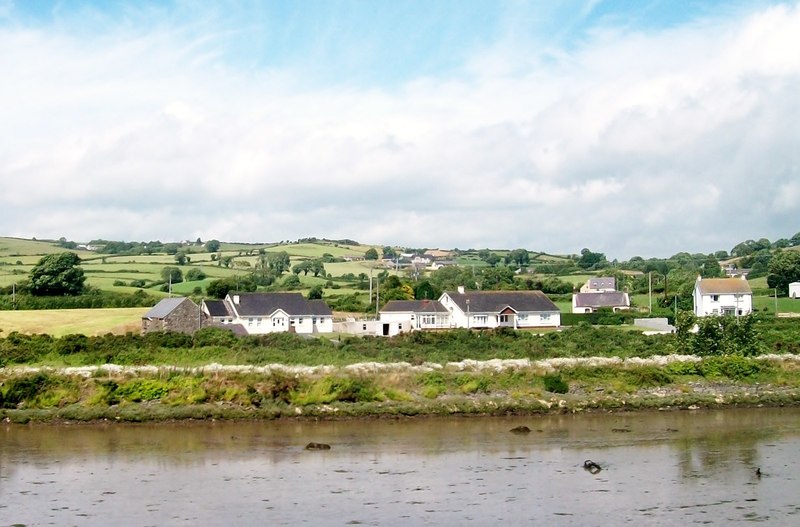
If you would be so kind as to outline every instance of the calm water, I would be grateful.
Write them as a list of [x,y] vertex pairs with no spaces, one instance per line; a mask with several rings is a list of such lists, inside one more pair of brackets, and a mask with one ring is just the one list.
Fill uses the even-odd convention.
[[[757,522],[767,525],[800,525],[800,411],[796,409],[753,409],[698,412],[509,418],[424,419],[403,421],[162,424],[152,425],[0,426],[0,525],[353,525],[723,525]],[[330,443],[331,451],[306,451],[303,447],[310,441]],[[586,458],[601,464],[603,470],[594,475],[581,467]],[[530,434],[516,435],[508,431],[519,424],[532,428]]]

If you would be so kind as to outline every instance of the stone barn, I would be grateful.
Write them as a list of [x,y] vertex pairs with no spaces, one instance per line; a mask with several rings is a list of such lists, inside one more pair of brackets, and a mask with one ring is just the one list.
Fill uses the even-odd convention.
[[142,333],[146,333],[158,331],[169,331],[193,334],[204,326],[204,316],[199,306],[190,299],[184,297],[164,298],[142,317]]

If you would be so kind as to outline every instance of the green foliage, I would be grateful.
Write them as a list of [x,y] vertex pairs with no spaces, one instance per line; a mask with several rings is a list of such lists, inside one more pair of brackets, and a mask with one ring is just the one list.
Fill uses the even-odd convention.
[[205,245],[207,252],[211,253],[215,253],[219,250],[221,245],[219,241],[220,240],[213,239],[208,241],[207,241]]
[[315,299],[322,299],[323,297],[323,289],[321,285],[314,285],[310,290],[308,294],[308,299],[312,300]]
[[41,393],[51,384],[51,380],[49,376],[43,373],[36,374],[13,378],[5,382],[0,388],[0,407],[5,408],[13,408],[23,402],[33,399]]
[[163,380],[153,379],[133,379],[119,386],[112,394],[122,400],[133,402],[137,402],[158,400],[164,398],[169,392],[168,382]]
[[186,272],[185,277],[186,281],[197,281],[204,280],[207,276],[205,272],[201,269],[196,267],[191,269]]
[[83,292],[85,279],[84,272],[79,266],[81,261],[77,254],[70,252],[45,255],[32,269],[30,275],[29,288],[32,295],[41,296],[78,295]]
[[543,377],[543,381],[544,385],[546,391],[553,393],[558,393],[563,394],[568,393],[569,389],[568,383],[564,380],[560,374],[548,374]]
[[365,253],[364,258],[365,256],[365,260],[377,260],[379,257],[377,250],[374,248],[369,248]]
[[764,372],[769,371],[769,367],[766,363],[750,358],[739,356],[730,356],[726,357],[712,357],[704,359],[699,365],[699,370],[701,375],[708,378],[721,377],[725,377],[736,380],[744,380],[755,377]]
[[768,268],[767,283],[770,288],[776,288],[781,295],[787,295],[790,283],[800,280],[800,251],[779,251],[774,255],[769,263]]
[[676,321],[676,336],[678,351],[684,353],[689,353],[701,356],[730,355],[753,356],[761,352],[761,345],[757,328],[757,319],[755,315],[749,315],[740,317],[720,316],[696,317],[687,312],[680,312]]
[[177,284],[183,281],[183,274],[181,270],[177,267],[173,266],[165,266],[161,271],[161,277],[164,282],[167,283]]

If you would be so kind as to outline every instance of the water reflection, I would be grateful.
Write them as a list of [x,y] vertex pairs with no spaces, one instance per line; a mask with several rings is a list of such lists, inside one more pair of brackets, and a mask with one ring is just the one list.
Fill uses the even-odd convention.
[[[648,525],[766,521],[769,525],[794,524],[800,511],[794,503],[799,489],[791,467],[800,461],[800,411],[793,409],[756,409],[698,412],[508,418],[417,419],[397,421],[190,423],[151,425],[0,426],[0,524],[153,525],[309,525],[488,524],[503,522],[512,524],[591,525],[599,523]],[[331,444],[330,451],[305,451],[304,446],[311,441]],[[594,474],[583,469],[584,459],[596,461],[603,469]],[[529,426],[530,434],[512,434],[511,427]],[[760,479],[754,474],[757,466],[765,472]]]

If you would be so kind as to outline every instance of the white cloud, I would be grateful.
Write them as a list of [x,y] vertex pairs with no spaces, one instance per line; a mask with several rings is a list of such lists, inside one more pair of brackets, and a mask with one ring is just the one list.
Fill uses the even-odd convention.
[[797,195],[798,141],[800,110],[800,7],[779,5],[737,19],[720,18],[653,33],[635,33],[601,27],[576,51],[515,49],[513,39],[486,48],[455,78],[417,78],[395,88],[357,87],[343,82],[322,88],[305,85],[291,70],[250,72],[225,66],[215,48],[217,38],[190,40],[178,31],[163,28],[141,33],[126,31],[83,41],[59,32],[0,27],[0,48],[16,52],[0,54],[0,115],[0,179],[2,183],[0,233],[42,237],[145,239],[213,238],[258,242],[323,235],[414,246],[514,247],[571,253],[587,247],[621,257],[726,249],[742,239],[786,236],[799,229],[789,221]]

